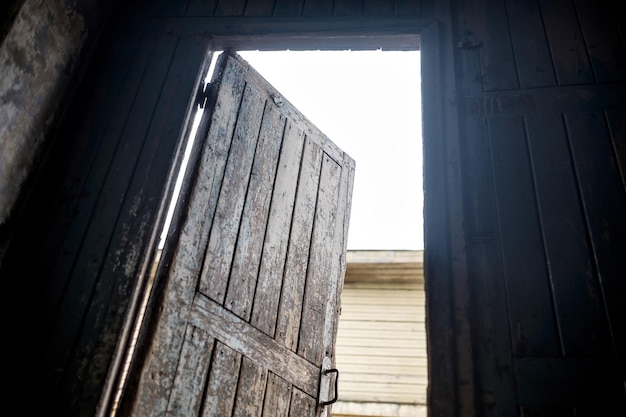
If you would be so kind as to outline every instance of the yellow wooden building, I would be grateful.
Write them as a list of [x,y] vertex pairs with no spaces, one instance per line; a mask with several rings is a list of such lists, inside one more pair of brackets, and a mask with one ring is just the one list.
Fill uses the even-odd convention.
[[342,306],[337,338],[337,366],[340,372],[338,387],[338,400],[333,406],[333,417],[362,416],[411,417],[426,416],[427,380],[427,365],[423,260],[423,251],[348,251],[345,282],[341,298]]

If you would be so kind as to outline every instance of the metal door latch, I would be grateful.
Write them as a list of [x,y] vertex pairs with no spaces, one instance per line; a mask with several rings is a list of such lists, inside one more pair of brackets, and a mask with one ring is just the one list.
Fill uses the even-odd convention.
[[[338,398],[338,390],[339,370],[335,368],[331,368],[332,362],[329,357],[325,357],[322,363],[320,375],[320,383],[318,403],[322,407],[335,403]],[[334,385],[334,390],[333,397],[329,399],[330,395],[330,387],[332,378],[332,374],[335,374]]]

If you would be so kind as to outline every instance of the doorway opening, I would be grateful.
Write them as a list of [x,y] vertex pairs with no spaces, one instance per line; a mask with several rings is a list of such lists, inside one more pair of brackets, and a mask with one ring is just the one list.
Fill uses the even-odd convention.
[[[237,51],[241,56],[298,108],[332,140],[358,162],[348,240],[348,250],[354,252],[396,252],[417,253],[423,251],[421,133],[421,103],[419,51],[395,52],[397,60],[412,62],[404,65],[390,60],[392,52],[377,50],[373,51],[284,51],[289,60],[300,65],[301,69],[288,69],[286,61],[279,62],[275,54],[272,65],[279,70],[277,76],[254,56],[267,58],[278,52]],[[320,67],[314,72],[304,72],[307,62],[302,54],[306,54],[323,68],[335,70],[334,80],[341,80],[338,71],[352,74],[351,81],[355,81],[357,73],[362,77],[350,86],[345,78],[338,84],[332,85],[319,79]],[[298,98],[285,82],[290,74],[305,78],[295,78],[297,85],[312,87],[314,91],[304,89],[303,97],[315,97],[318,103],[313,106]],[[158,249],[163,247],[174,208],[178,199],[177,181]],[[195,130],[204,110],[197,107],[192,129],[184,146],[187,156],[194,146]],[[347,63],[340,63],[342,55],[358,61],[356,69],[347,69]],[[330,115],[343,122],[334,126],[322,120],[320,115]],[[345,99],[350,97],[365,105],[360,111],[347,111],[357,106]],[[383,74],[381,67],[373,64],[374,57],[393,70]],[[410,405],[423,405],[425,394],[409,401]],[[187,157],[183,157],[179,178],[184,176]],[[386,82],[400,80],[405,82],[391,87]],[[420,318],[410,318],[424,326],[424,313]],[[353,139],[352,144],[341,142],[342,138]],[[399,356],[396,361],[407,361],[407,356]],[[123,388],[123,382],[119,387],[116,403]],[[159,261],[159,254],[156,254],[154,272]],[[135,337],[141,323],[140,318],[135,329]],[[374,192],[360,194],[359,189]],[[370,378],[380,378],[375,374],[368,374]],[[374,74],[370,71],[377,68],[380,73]],[[205,82],[211,78],[210,69]],[[415,374],[408,379],[415,382]],[[132,358],[132,347],[127,362]],[[418,379],[426,381],[425,374]],[[335,63],[329,63],[328,59],[335,59]],[[400,382],[408,387],[412,383]],[[213,63],[219,54],[214,53]],[[314,68],[308,61],[308,69]],[[143,303],[147,302],[148,290]],[[352,412],[345,415],[360,415]],[[405,327],[401,322],[398,327]]]
[[423,259],[423,208],[420,52],[371,50],[359,51],[250,51],[237,52],[345,152],[355,159],[356,165],[348,241],[347,268],[342,296],[342,307],[337,336],[336,366],[341,372],[338,400],[332,408],[336,417],[377,416],[426,416],[427,369]]

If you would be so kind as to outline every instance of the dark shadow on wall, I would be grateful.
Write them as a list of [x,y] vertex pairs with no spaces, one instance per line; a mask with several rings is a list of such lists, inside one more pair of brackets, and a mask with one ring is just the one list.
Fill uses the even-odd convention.
[[17,14],[22,6],[26,0],[4,0],[0,6],[0,45],[3,41],[9,31],[12,24],[15,19]]

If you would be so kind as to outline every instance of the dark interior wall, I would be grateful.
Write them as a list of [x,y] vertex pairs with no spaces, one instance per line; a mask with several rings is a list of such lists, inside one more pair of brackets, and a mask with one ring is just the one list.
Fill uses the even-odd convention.
[[18,12],[25,0],[6,0],[0,7],[0,44],[4,39],[13,23]]
[[[15,233],[0,270],[9,292],[29,299],[30,308],[19,317],[4,315],[17,339],[13,356],[22,368],[10,373],[23,384],[15,384],[16,393],[36,393],[47,415],[94,415],[144,260],[179,136],[209,33],[229,37],[268,39],[267,27],[280,32],[268,43],[303,31],[350,34],[356,25],[380,36],[407,25],[425,24],[422,49],[439,62],[424,64],[429,82],[436,80],[437,89],[425,87],[425,156],[426,209],[426,260],[429,315],[430,401],[432,415],[582,416],[594,405],[624,407],[624,297],[626,218],[625,34],[616,5],[582,1],[467,0],[436,1],[193,1],[159,0],[147,4],[125,2],[105,30],[96,53],[81,55],[75,94],[65,97],[64,119],[47,139],[51,146],[29,189],[30,196],[14,221]],[[100,22],[100,5],[85,2],[89,22]]]
[[626,312],[624,308],[626,265],[621,254],[626,253],[626,152],[626,56],[623,12],[613,3],[580,0],[552,1],[484,1],[455,1],[457,100],[460,116],[464,212],[474,360],[476,410],[479,415],[619,415],[624,413]]
[[80,71],[78,63],[81,59],[88,59],[99,36],[103,25],[115,1],[106,2],[95,0],[58,0],[43,2],[34,0],[4,2],[2,6],[2,35],[0,39],[0,71],[2,78],[0,89],[0,162],[0,263],[12,230],[10,217],[15,207],[28,191],[27,183],[43,152],[62,111],[63,103],[69,99]]

